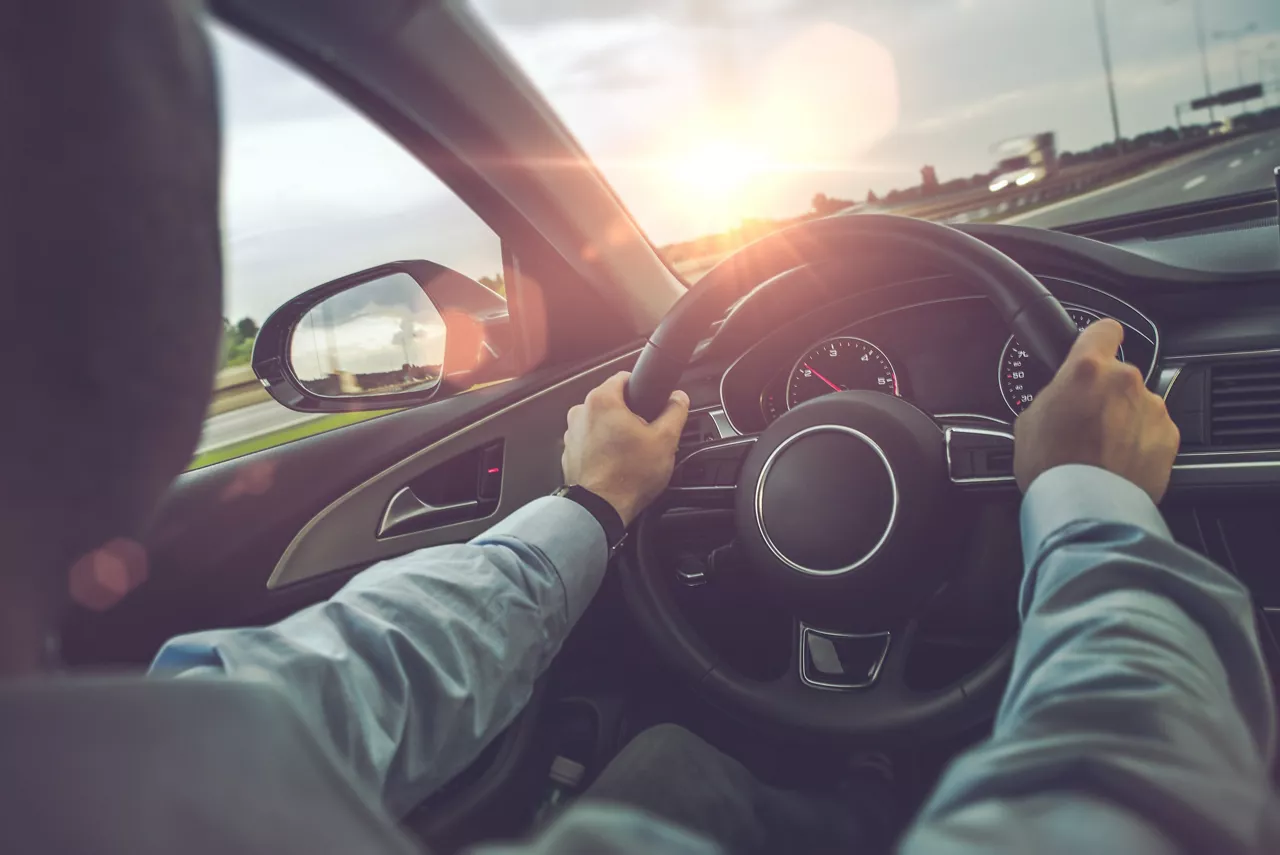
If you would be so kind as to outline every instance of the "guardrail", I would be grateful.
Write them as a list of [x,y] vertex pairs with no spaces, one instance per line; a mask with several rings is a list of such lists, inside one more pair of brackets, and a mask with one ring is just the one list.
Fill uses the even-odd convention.
[[215,377],[214,392],[207,415],[215,415],[270,400],[270,396],[262,386],[249,365],[239,365],[221,369]]

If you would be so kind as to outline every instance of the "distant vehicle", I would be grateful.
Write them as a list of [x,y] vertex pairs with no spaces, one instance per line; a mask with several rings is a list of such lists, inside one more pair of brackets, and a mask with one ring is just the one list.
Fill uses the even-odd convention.
[[1209,127],[1209,134],[1212,136],[1229,134],[1233,130],[1233,126],[1231,118],[1226,118],[1213,122]]
[[996,171],[988,186],[991,192],[999,192],[1010,187],[1023,187],[1042,180],[1055,172],[1057,168],[1056,145],[1054,132],[1046,132],[1027,137],[1008,140],[998,145],[996,150],[1011,154],[997,163]]

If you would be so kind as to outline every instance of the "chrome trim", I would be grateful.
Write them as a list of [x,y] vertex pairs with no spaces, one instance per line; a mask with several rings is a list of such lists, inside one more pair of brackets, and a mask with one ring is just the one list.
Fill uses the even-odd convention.
[[[1175,366],[1171,366],[1167,365],[1161,368],[1160,374],[1157,380],[1156,392],[1166,401],[1182,371],[1185,366],[1180,364]],[[1167,381],[1165,375],[1169,375]]]
[[1154,347],[1153,366],[1160,356],[1160,343],[1159,328],[1151,318],[1132,304],[1106,290],[1079,281],[1058,276],[1042,275],[1031,274],[1036,278],[1042,281],[1049,280],[1066,283],[1089,290],[1102,295],[1119,303],[1132,311],[1146,322],[1150,327],[1155,337],[1154,340],[1136,327],[1130,327]]
[[[825,424],[807,428],[788,437],[774,449],[765,462],[756,485],[755,510],[757,524],[765,543],[777,558],[791,568],[808,575],[821,576],[835,576],[850,572],[865,564],[880,551],[887,541],[895,526],[899,503],[899,494],[894,471],[882,448],[867,435],[855,429],[843,425]],[[765,527],[762,505],[764,486],[768,475],[777,458],[782,451],[803,437],[825,431],[831,431],[850,435],[866,443],[880,459],[889,475],[892,497],[891,512],[884,532],[868,553],[852,564],[831,570],[823,570],[805,567],[796,563],[782,553],[772,540]]]
[[[675,480],[675,473],[690,460],[701,454],[717,451],[742,445],[753,444],[757,441],[758,436],[752,435],[744,438],[728,442],[723,442],[698,448],[677,463],[672,475],[672,480]],[[667,493],[715,491],[731,491],[737,489],[736,485],[681,486],[673,486],[668,488]]]
[[[801,680],[806,685],[824,690],[845,691],[864,689],[872,686],[878,678],[888,653],[891,642],[891,633],[887,631],[883,632],[862,634],[833,632],[812,628],[800,622],[800,636],[798,669]],[[834,638],[884,638],[885,642],[880,656],[875,664],[863,683],[843,685],[823,682],[809,677],[805,669],[806,637],[809,633],[819,636],[826,636]]]
[[1280,448],[1267,448],[1263,449],[1245,449],[1210,451],[1202,451],[1180,452],[1178,458],[1193,457],[1233,457],[1239,455],[1252,455],[1267,454],[1280,456]]
[[1173,356],[1169,356],[1165,361],[1169,363],[1182,362],[1191,362],[1229,357],[1234,358],[1256,358],[1268,356],[1280,356],[1280,348],[1263,349],[1242,351],[1231,351]]
[[454,512],[466,510],[478,510],[481,504],[479,500],[470,500],[442,505],[433,505],[419,498],[408,485],[395,493],[387,505],[377,531],[377,537],[381,538],[390,530],[402,524],[417,521],[428,527],[434,518],[450,515]]
[[716,427],[721,439],[726,439],[732,437],[741,435],[733,426],[726,413],[723,406],[710,410],[709,414]]
[[676,576],[678,581],[683,585],[687,587],[698,587],[707,584],[707,576],[706,572],[701,570],[695,573],[686,572],[682,567],[677,567]]
[[1267,461],[1248,461],[1213,463],[1175,463],[1172,468],[1176,470],[1199,470],[1222,469],[1260,469],[1280,466],[1280,460],[1269,460]]
[[946,427],[944,431],[945,454],[949,480],[956,484],[982,484],[1011,483],[1016,482],[1016,476],[1001,476],[956,478],[952,475],[951,442],[952,433],[961,433],[1001,437],[1006,438],[1013,444],[1015,435],[1006,431],[998,431],[975,428],[957,427]]
[[[893,396],[901,397],[896,369],[892,362],[882,348],[867,339],[856,336],[839,334],[825,336],[811,344],[794,363],[787,377],[787,382],[784,391],[784,399],[785,411],[789,412],[792,408],[789,391],[791,382],[800,366],[806,359],[809,354],[825,344],[839,340],[843,340],[859,342],[869,347],[881,356],[889,367],[893,381]],[[882,391],[875,389],[870,389],[865,391]]]
[[947,413],[943,414],[936,414],[931,417],[936,420],[959,419],[968,419],[986,421],[1001,425],[1007,427],[1012,427],[1011,423],[1006,420],[982,414],[966,413]]

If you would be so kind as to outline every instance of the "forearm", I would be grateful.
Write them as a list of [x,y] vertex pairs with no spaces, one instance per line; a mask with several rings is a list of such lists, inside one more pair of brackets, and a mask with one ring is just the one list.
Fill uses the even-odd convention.
[[364,783],[381,793],[390,811],[402,814],[462,769],[514,718],[600,583],[608,554],[599,525],[581,508],[564,500],[546,499],[527,507],[471,543],[423,550],[369,567],[332,598],[269,627],[206,632],[174,640],[157,657],[156,669],[214,668],[233,677],[269,679],[283,684],[308,718]]
[[[1268,769],[1274,750],[1274,721],[1269,680],[1257,641],[1248,593],[1234,578],[1199,555],[1174,543],[1150,500],[1134,486],[1098,470],[1066,466],[1045,474],[1029,491],[1022,521],[1027,567],[1021,601],[1023,623],[1010,682],[990,741],[954,764],[923,816],[928,831],[915,838],[921,846],[942,828],[1001,811],[1003,829],[1013,835],[1021,825],[1053,826],[1062,850],[1095,839],[1101,823],[1129,827],[1125,833],[1149,843],[1164,835],[1197,851],[1242,851],[1255,844],[1270,796]],[[1107,804],[1105,816],[1094,805]]]

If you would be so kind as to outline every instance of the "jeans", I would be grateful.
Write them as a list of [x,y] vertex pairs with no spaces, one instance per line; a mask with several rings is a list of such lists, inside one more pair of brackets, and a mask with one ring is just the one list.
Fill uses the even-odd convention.
[[762,783],[746,767],[679,726],[664,723],[642,732],[607,766],[583,796],[583,800],[618,803],[639,809],[712,839],[732,855],[785,853],[799,855],[870,855],[887,849],[893,828],[886,784],[880,783],[853,788],[838,794],[809,794],[784,790]]

